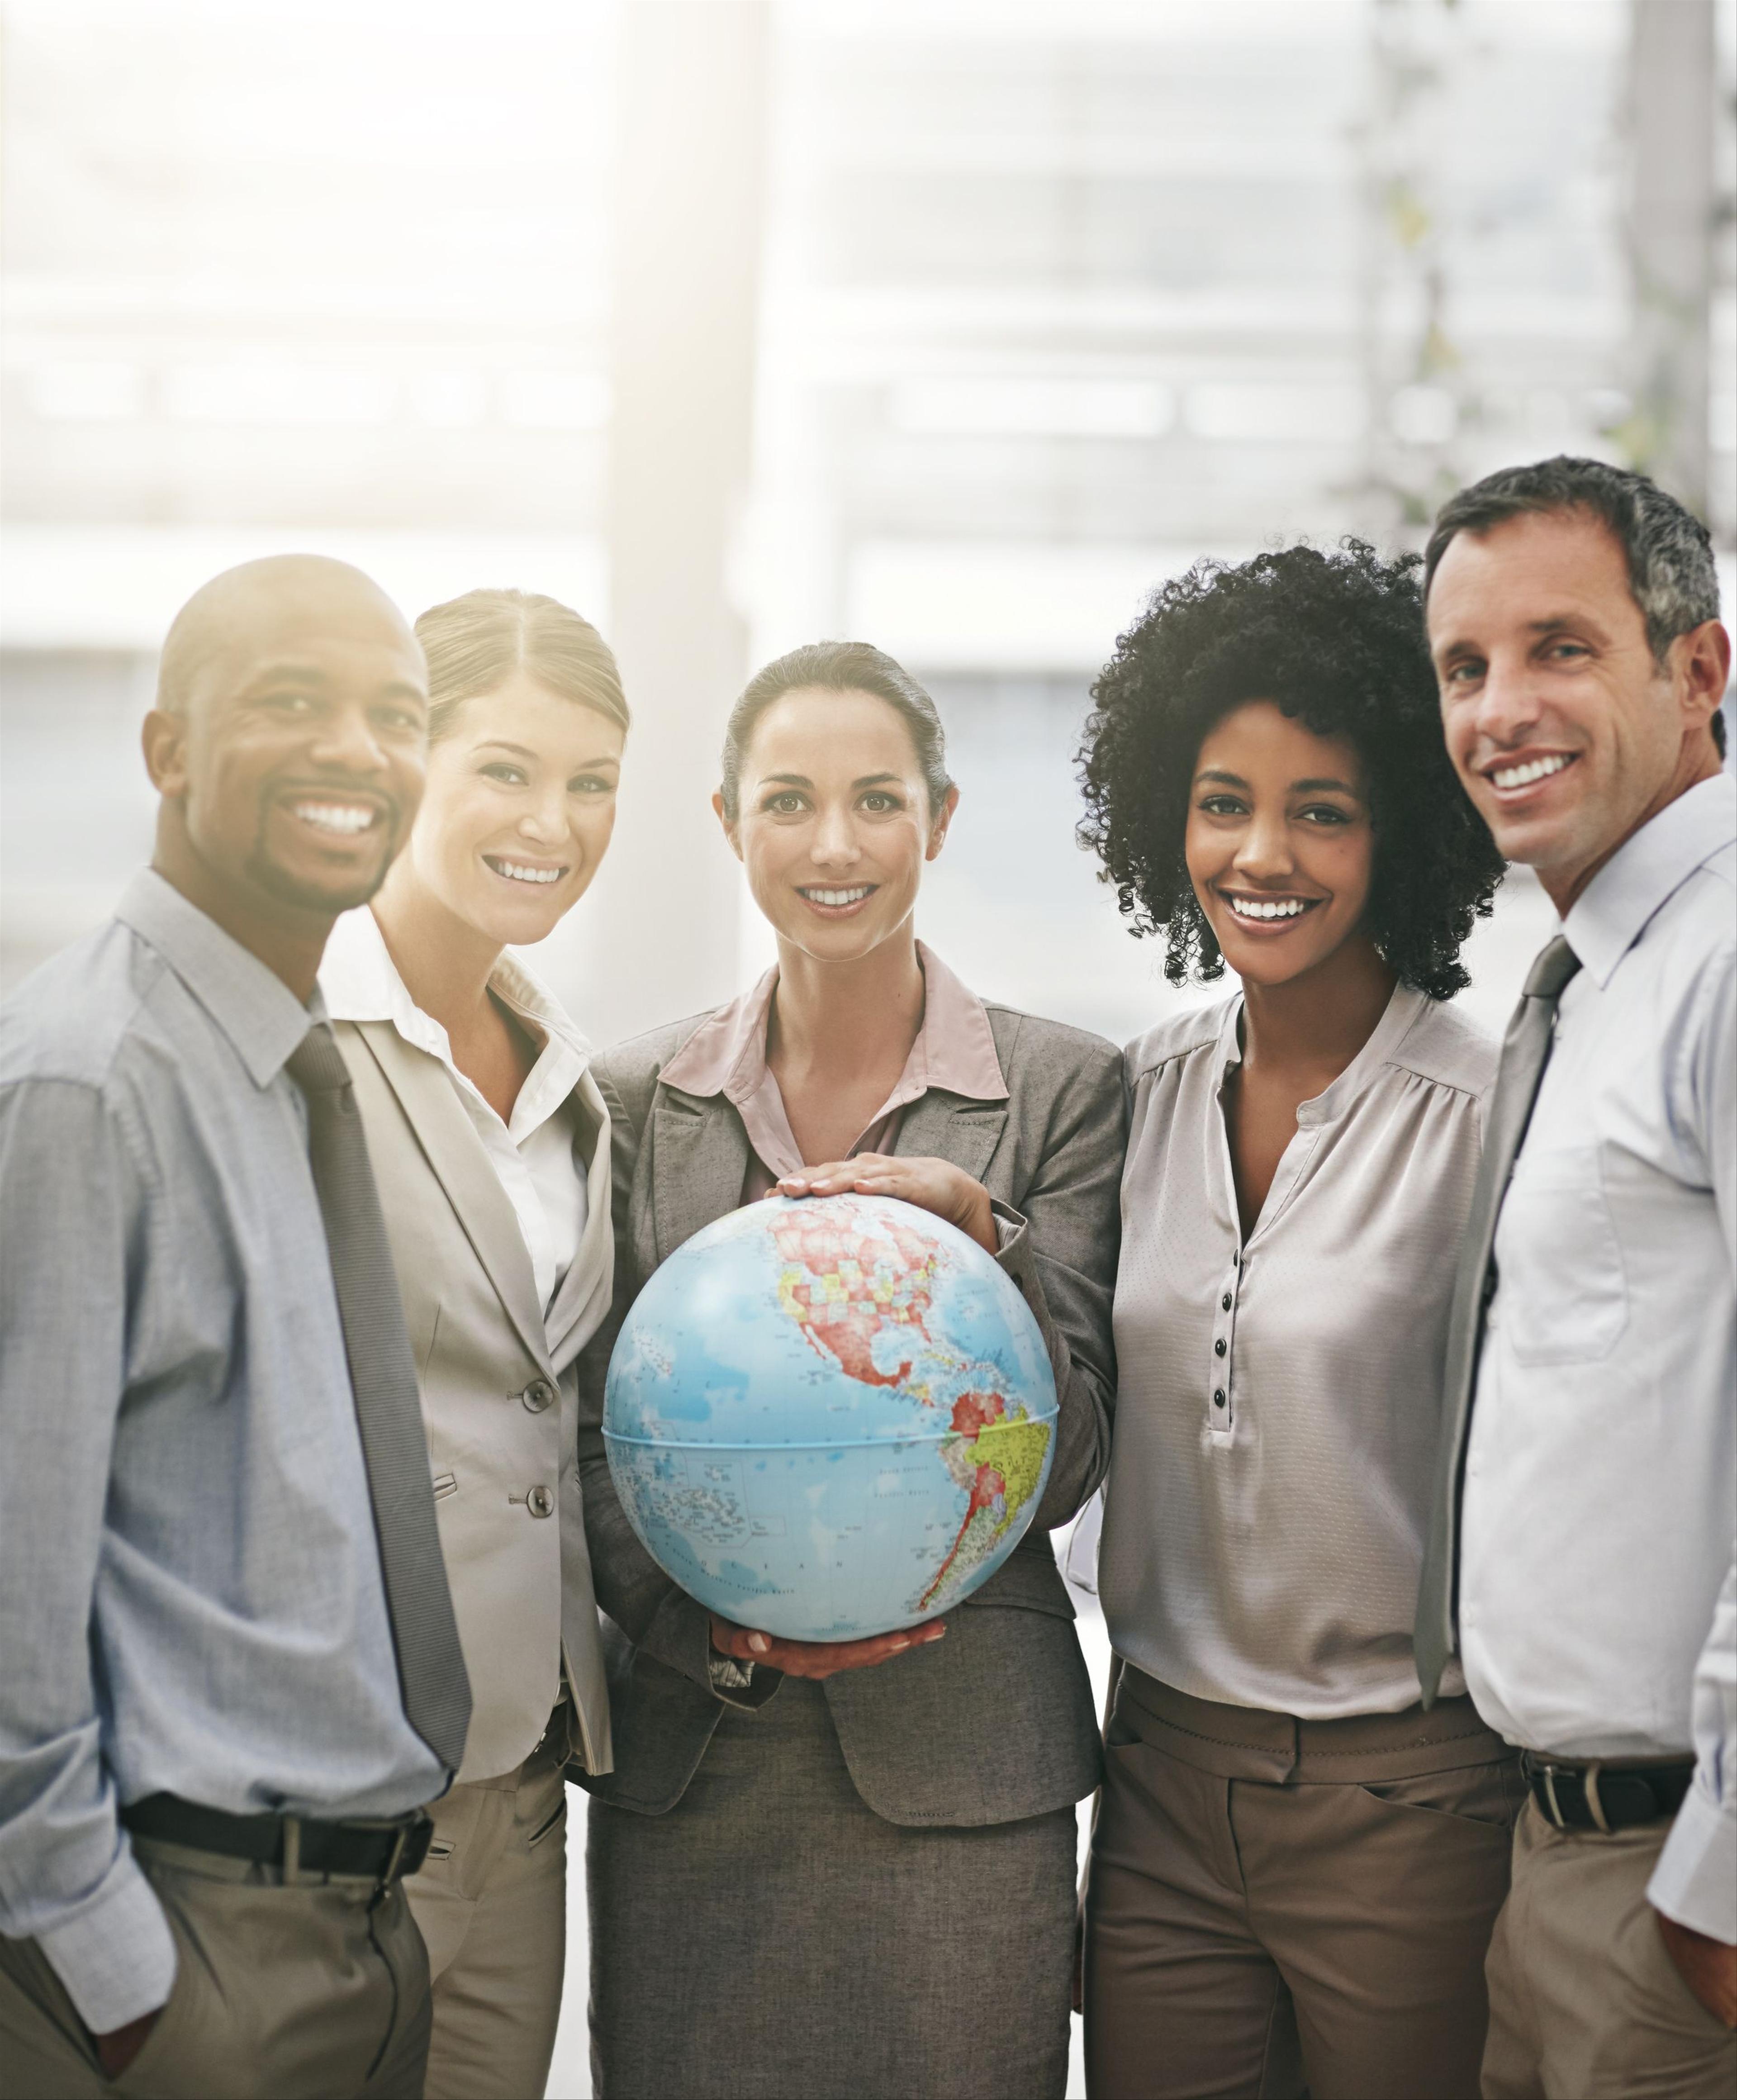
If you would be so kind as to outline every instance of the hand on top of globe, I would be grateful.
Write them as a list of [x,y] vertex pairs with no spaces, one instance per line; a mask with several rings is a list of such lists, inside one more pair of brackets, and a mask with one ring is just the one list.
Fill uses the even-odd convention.
[[999,1251],[990,1198],[984,1186],[950,1162],[938,1158],[896,1156],[866,1152],[847,1160],[812,1167],[782,1179],[768,1194],[788,1198],[827,1197],[853,1193],[895,1198],[938,1216],[966,1233],[992,1256]]
[[884,1662],[913,1647],[939,1640],[946,1630],[943,1623],[935,1622],[869,1638],[835,1642],[818,1642],[789,1639],[738,1626],[714,1614],[711,1615],[711,1641],[715,1652],[742,1661],[779,1670],[787,1675],[818,1680],[848,1670],[871,1667]]

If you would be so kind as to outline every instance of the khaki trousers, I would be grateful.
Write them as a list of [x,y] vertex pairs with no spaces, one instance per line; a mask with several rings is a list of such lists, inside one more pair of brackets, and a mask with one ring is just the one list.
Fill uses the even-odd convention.
[[1191,1699],[1124,1666],[1107,1733],[1105,1774],[1088,1866],[1085,1948],[1086,2076],[1093,2100],[1312,2094],[1314,2100],[1475,2100],[1487,2023],[1484,1957],[1507,1886],[1510,1833],[1522,1796],[1515,1756],[1461,1698],[1402,1713],[1316,1723]]
[[1557,1830],[1529,1800],[1514,1831],[1511,1890],[1497,1923],[1488,1962],[1492,2021],[1482,2079],[1486,2100],[1730,2100],[1737,2091],[1737,2036],[1702,2006],[1686,1986],[1664,1948],[1645,1890],[1671,1825],[1666,1820],[1610,1834]]
[[427,1946],[433,1983],[433,2027],[425,2090],[428,2100],[525,2100],[544,2093],[554,2045],[563,1981],[566,1931],[564,1731],[552,1726],[550,1734],[521,1767],[496,1779],[456,1785],[430,1808],[435,1824],[430,1854],[421,1871],[405,1884],[412,1913]]
[[164,2100],[415,2100],[421,2093],[429,2032],[430,1997],[426,1957],[399,1882],[381,1895],[369,1879],[304,1875],[286,1886],[277,1868],[135,1838],[134,1853],[164,1906],[175,1941],[179,1969],[169,2001],[138,2057],[117,2081],[103,2075],[90,2037],[55,1971],[34,1939],[0,1939],[0,2100],[83,2100],[115,2094]]

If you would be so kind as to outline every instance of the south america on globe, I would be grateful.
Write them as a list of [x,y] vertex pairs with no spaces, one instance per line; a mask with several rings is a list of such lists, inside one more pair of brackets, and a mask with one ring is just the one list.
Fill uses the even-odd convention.
[[1054,1379],[1038,1325],[1016,1286],[973,1239],[932,1215],[890,1198],[771,1198],[738,1211],[694,1236],[659,1268],[637,1299],[617,1339],[607,1378],[603,1432],[609,1465],[623,1507],[649,1553],[681,1588],[721,1617],[791,1639],[838,1640],[891,1631],[939,1616],[985,1582],[1014,1549],[1036,1512],[1052,1462],[1057,1410]]

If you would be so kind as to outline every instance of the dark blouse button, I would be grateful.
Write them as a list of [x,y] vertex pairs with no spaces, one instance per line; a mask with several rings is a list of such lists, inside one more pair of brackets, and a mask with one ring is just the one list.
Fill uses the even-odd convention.
[[1215,1342],[1214,1348],[1215,1354],[1221,1358],[1226,1354],[1227,1344],[1222,1338]]
[[1222,1409],[1225,1405],[1226,1396],[1223,1388],[1215,1389],[1213,1396],[1213,1404],[1215,1407]]
[[1221,1309],[1227,1311],[1231,1309],[1232,1300],[1230,1294],[1227,1293],[1223,1295],[1221,1301]]

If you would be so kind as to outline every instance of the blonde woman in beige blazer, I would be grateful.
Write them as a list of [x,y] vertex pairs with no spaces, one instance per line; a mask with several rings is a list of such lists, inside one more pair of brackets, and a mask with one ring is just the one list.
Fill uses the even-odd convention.
[[[433,2032],[425,2091],[430,2100],[512,2100],[544,2090],[558,2023],[565,1954],[565,1768],[604,1775],[612,1766],[608,1702],[578,1475],[575,1360],[610,1308],[613,1275],[609,1121],[581,1037],[553,999],[507,950],[544,938],[587,888],[608,845],[628,713],[612,656],[593,628],[551,599],[481,590],[425,613],[417,627],[430,664],[428,788],[413,827],[373,903],[339,921],[320,982],[352,1077],[416,1353],[441,1536],[474,1705],[465,1758],[452,1789],[432,1810],[436,1827],[425,1867],[406,1887],[433,1974]],[[366,753],[354,760],[365,794]]]

